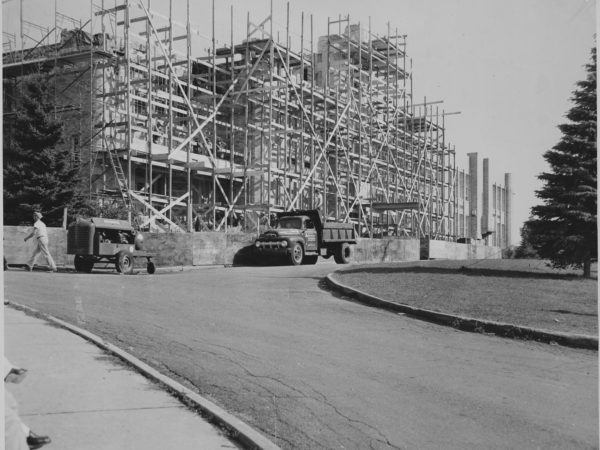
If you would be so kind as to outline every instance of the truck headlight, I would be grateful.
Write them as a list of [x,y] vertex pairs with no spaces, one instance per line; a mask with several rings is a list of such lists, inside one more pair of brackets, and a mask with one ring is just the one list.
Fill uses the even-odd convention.
[[262,244],[258,241],[255,241],[255,247],[259,248],[261,245]]
[[281,241],[280,245],[282,246],[280,247],[286,248],[288,246],[288,242],[284,240],[285,241]]

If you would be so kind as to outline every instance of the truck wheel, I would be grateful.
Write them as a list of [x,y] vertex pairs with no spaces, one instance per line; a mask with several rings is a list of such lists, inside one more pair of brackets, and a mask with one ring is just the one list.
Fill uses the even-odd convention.
[[318,259],[318,255],[305,255],[302,264],[307,265],[312,265],[316,264]]
[[85,257],[81,255],[76,255],[74,261],[74,265],[75,269],[77,272],[81,272],[90,273],[92,270],[94,265],[94,261]]
[[147,264],[147,273],[150,274],[154,274],[156,270],[155,264],[151,261],[150,260]]
[[347,243],[343,243],[335,248],[334,259],[337,264],[349,264],[352,253],[351,246]]
[[297,242],[292,244],[291,250],[289,256],[290,261],[292,265],[301,265],[304,258],[304,252],[301,244]]
[[130,274],[133,270],[133,258],[132,253],[126,250],[121,250],[117,255],[116,270],[124,274]]

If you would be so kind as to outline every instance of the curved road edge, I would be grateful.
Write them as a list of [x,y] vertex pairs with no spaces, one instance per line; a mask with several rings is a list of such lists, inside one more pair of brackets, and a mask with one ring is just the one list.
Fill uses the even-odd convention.
[[399,303],[391,302],[350,287],[343,284],[333,278],[334,272],[325,277],[326,284],[335,291],[342,293],[364,304],[408,315],[415,318],[459,329],[465,331],[484,333],[491,333],[503,337],[538,341],[546,343],[555,343],[565,346],[598,351],[598,338],[593,336],[563,333],[514,325],[510,324],[454,315],[419,308]]
[[232,432],[232,439],[247,448],[259,450],[282,450],[276,444],[244,422],[227,412],[217,405],[193,391],[159,372],[147,364],[116,346],[89,332],[74,325],[30,307],[6,300],[5,303],[27,312],[34,314],[79,336],[121,359],[132,366],[142,374],[162,386],[167,388],[175,396],[185,403],[201,411],[214,423]]

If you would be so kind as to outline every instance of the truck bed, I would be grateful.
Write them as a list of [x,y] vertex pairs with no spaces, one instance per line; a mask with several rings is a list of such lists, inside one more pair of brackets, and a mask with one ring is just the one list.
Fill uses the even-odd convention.
[[326,222],[323,224],[322,241],[324,243],[344,242],[355,243],[356,241],[356,236],[354,226],[352,223]]

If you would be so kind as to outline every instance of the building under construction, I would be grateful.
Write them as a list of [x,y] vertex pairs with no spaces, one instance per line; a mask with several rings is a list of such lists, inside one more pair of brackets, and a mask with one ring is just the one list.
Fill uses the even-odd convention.
[[[457,168],[455,148],[446,141],[445,112],[439,110],[439,103],[412,100],[412,63],[406,52],[406,36],[389,31],[382,37],[346,17],[328,21],[327,35],[314,37],[312,17],[302,15],[292,47],[288,5],[285,31],[275,34],[273,13],[257,25],[247,18],[245,39],[233,42],[233,9],[229,44],[215,44],[214,2],[207,5],[213,16],[212,36],[201,54],[191,47],[197,32],[190,23],[189,2],[186,17],[179,17],[155,12],[143,0],[125,0],[91,6],[89,19],[73,19],[56,11],[54,26],[45,28],[25,21],[21,12],[20,34],[3,33],[4,126],[10,128],[9,116],[17,108],[21,82],[28,77],[45,76],[54,93],[55,114],[65,123],[65,142],[84,176],[84,192],[101,203],[119,202],[140,228],[156,231],[254,231],[267,224],[272,214],[283,210],[318,208],[331,220],[352,221],[365,237],[398,236],[449,240],[476,239],[492,231],[490,245],[510,246],[510,174],[505,175],[504,185],[490,184],[488,160],[483,161],[483,177],[478,177],[477,154],[470,154],[468,171]],[[41,36],[33,39],[31,28]]]

